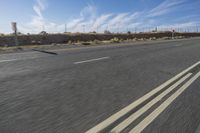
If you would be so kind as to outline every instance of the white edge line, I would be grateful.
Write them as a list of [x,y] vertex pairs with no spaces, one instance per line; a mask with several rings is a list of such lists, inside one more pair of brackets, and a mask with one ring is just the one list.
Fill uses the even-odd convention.
[[79,64],[91,62],[100,60],[109,59],[111,57],[102,57],[100,58],[92,59],[83,61],[75,62],[73,63],[75,64]]
[[9,60],[0,60],[0,63],[7,62],[16,61],[18,59],[13,59]]
[[26,58],[22,59],[24,58],[20,59],[16,59],[4,60],[0,60],[0,63],[8,62],[17,61],[22,61],[32,59],[37,59],[37,57],[32,57],[30,58]]
[[195,67],[200,64],[200,61],[199,61],[193,65],[175,76],[159,86],[153,90],[146,94],[142,97],[137,100],[126,107],[122,109],[118,112],[112,115],[108,118],[100,123],[94,127],[90,129],[85,133],[97,133],[101,131],[116,121],[127,113],[133,109],[137,106],[139,105],[152,96],[156,93],[160,91],[171,83],[179,78]]
[[184,46],[182,45],[184,44],[176,44],[178,45],[174,45],[174,47]]

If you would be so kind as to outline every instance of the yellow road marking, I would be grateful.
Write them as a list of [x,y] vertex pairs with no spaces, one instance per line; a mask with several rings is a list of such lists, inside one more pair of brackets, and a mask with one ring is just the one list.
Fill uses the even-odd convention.
[[153,99],[148,103],[136,112],[134,113],[122,122],[117,126],[111,130],[111,132],[118,133],[122,131],[127,127],[134,121],[138,118],[154,105],[164,97],[172,91],[179,85],[182,83],[192,75],[192,73],[188,73],[187,75],[182,78],[177,82],[171,86],[162,93]]
[[157,108],[149,115],[141,122],[128,133],[140,133],[154,120],[169,106],[172,102],[186,90],[200,75],[200,72],[199,72],[187,82],[178,90],[165,101]]
[[180,73],[167,81],[161,85],[151,91],[145,95],[129,105],[118,112],[114,114],[105,120],[94,127],[87,131],[85,132],[88,133],[98,133],[103,130],[107,127],[112,124],[120,118],[129,112],[142,103],[158,92],[162,90],[167,86],[185,74],[195,67],[200,64],[200,61],[196,63],[190,67]]

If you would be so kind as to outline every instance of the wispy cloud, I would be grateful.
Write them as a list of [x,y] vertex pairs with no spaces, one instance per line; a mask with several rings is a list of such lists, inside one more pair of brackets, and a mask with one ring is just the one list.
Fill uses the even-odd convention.
[[44,0],[37,0],[37,2],[33,7],[34,10],[38,16],[39,17],[43,18],[42,11],[44,11],[46,7],[44,3]]
[[80,17],[86,18],[89,19],[94,19],[96,17],[96,13],[97,11],[96,6],[88,4],[87,6],[82,9],[80,13]]
[[150,17],[154,17],[163,15],[173,11],[174,10],[181,4],[182,4],[186,1],[184,0],[166,0],[160,4],[156,7],[151,10],[148,15]]
[[165,28],[186,28],[190,27],[195,26],[200,23],[196,21],[192,21],[190,22],[178,23],[172,24],[168,24],[160,25],[160,27]]
[[120,24],[123,20],[124,19],[127,17],[128,17],[129,14],[127,13],[122,13],[118,14],[107,23],[111,26],[116,26]]
[[34,28],[38,28],[37,29],[45,24],[45,20],[42,13],[43,13],[43,12],[46,8],[45,0],[36,0],[36,3],[33,7],[33,9],[35,12],[37,14],[32,16],[32,22],[31,20],[30,25],[34,27]]
[[112,14],[106,14],[104,15],[99,16],[101,17],[96,18],[95,23],[94,21],[93,27],[98,27],[103,25],[107,23],[106,22],[114,15]]
[[[81,14],[78,20],[78,18],[70,20],[69,21],[67,25],[69,26],[70,31],[74,32],[79,31],[83,31],[83,26],[85,26],[85,29],[88,31],[93,31],[98,30],[99,32],[103,32],[105,30],[109,28],[111,30],[115,31],[119,28],[130,26],[134,26],[134,24],[136,25],[136,23],[134,23],[132,22],[138,17],[139,17],[140,12],[135,12],[137,13],[128,13],[110,14],[104,14],[99,16],[91,17],[89,18],[91,19],[85,19]],[[138,22],[137,25],[139,24]]]
[[25,32],[38,33],[43,30],[48,29],[48,32],[57,32],[61,31],[61,28],[62,30],[64,26],[63,24],[59,25],[55,23],[49,21],[45,19],[44,15],[43,17],[43,12],[46,10],[47,6],[47,1],[45,0],[36,0],[36,2],[33,6],[33,9],[35,13],[35,15],[33,15],[31,21],[24,25],[20,25],[19,28],[22,32]]
[[43,14],[47,9],[48,0],[36,0],[36,2],[33,6],[33,9],[35,13],[32,17],[31,21],[25,25],[20,27],[20,28],[22,32],[26,32],[37,33],[41,31],[42,31],[44,27],[46,31],[51,33],[58,32],[64,32],[65,28],[65,25],[67,25],[67,31],[72,32],[81,32],[85,31],[86,32],[95,31],[102,32],[105,30],[109,30],[113,32],[120,31],[118,30],[123,31],[127,29],[134,29],[136,26],[139,30],[139,28],[160,26],[163,27],[182,27],[193,26],[199,23],[195,22],[197,21],[193,21],[185,22],[182,20],[181,24],[176,21],[173,22],[176,24],[170,24],[170,22],[165,23],[160,23],[159,19],[160,16],[164,16],[169,13],[179,8],[179,6],[183,6],[187,0],[165,0],[161,3],[152,9],[143,11],[131,12],[124,12],[115,14],[113,13],[102,14],[98,14],[98,10],[95,4],[87,4],[80,12],[78,16],[67,20],[65,23],[58,24],[47,20]]

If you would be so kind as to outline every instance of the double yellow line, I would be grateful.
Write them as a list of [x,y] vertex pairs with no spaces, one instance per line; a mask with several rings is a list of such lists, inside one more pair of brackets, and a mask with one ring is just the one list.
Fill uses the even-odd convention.
[[[156,119],[156,117],[164,111],[170,104],[188,88],[199,76],[200,78],[200,72],[199,72],[195,75],[189,72],[194,68],[200,64],[200,61],[190,67],[174,77],[153,90],[137,100],[123,109],[111,116],[107,119],[96,126],[87,131],[86,133],[98,133],[102,131],[111,125],[124,116],[139,105],[150,98],[157,93],[163,90],[165,90],[137,111],[132,114],[127,118],[113,128],[110,132],[113,133],[118,133],[122,131],[132,123],[143,114],[167,95],[174,90],[180,85],[184,83],[184,84],[158,107],[150,114],[147,116],[137,125],[129,132],[132,133],[139,133],[143,131],[152,121]],[[163,89],[170,85],[166,90]],[[172,85],[170,84],[175,83]]]

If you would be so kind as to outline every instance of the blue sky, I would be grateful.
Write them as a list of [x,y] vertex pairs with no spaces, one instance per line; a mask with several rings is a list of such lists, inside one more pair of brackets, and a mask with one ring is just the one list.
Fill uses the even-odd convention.
[[185,28],[200,25],[200,0],[116,0],[49,0],[0,0],[0,33],[10,33],[11,31],[10,24],[13,20],[17,22],[19,31],[25,33],[37,33],[44,29],[49,32],[65,32],[65,24],[68,31],[74,32],[89,31],[97,31],[101,32],[107,29],[113,31],[119,31],[132,30],[136,28],[158,27],[163,28]]

